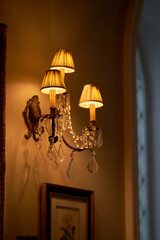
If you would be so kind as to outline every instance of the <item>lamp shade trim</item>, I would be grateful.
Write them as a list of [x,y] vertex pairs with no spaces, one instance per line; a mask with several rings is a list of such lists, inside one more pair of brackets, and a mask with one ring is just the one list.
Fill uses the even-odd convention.
[[84,102],[79,103],[79,106],[83,108],[89,108],[90,104],[94,104],[95,106],[95,108],[99,108],[103,106],[103,102],[94,100],[90,101],[89,100]]
[[50,87],[52,86],[48,86],[41,88],[41,92],[45,94],[49,94],[50,90],[53,89],[56,91],[56,94],[61,94],[66,92],[66,89],[61,87],[54,86]]
[[75,69],[74,68],[63,65],[53,65],[55,66],[50,66],[50,70],[59,70],[64,69],[65,71],[65,73],[71,73],[75,72]]

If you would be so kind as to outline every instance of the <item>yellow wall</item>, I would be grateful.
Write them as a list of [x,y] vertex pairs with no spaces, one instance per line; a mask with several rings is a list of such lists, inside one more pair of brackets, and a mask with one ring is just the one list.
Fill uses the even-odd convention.
[[[124,240],[124,172],[123,149],[123,104],[122,71],[122,50],[123,32],[127,1],[86,1],[32,0],[16,1],[1,0],[0,9],[0,21],[8,25],[7,73],[7,105],[6,122],[7,126],[6,147],[6,165],[5,216],[5,240],[16,239],[16,235],[39,235],[39,187],[41,182],[47,182],[86,189],[95,190],[95,240]],[[66,161],[58,170],[54,176],[49,175],[46,168],[41,171],[35,170],[35,160],[38,159],[42,165],[43,160],[32,138],[28,141],[24,139],[26,129],[22,115],[27,100],[35,94],[39,94],[42,112],[47,114],[49,101],[47,96],[41,94],[39,90],[44,73],[50,65],[55,51],[60,48],[71,49],[77,72],[66,76],[66,86],[71,95],[73,128],[80,134],[81,127],[88,123],[89,115],[88,110],[78,108],[79,97],[84,84],[91,83],[95,84],[99,87],[103,97],[104,107],[97,111],[97,120],[103,129],[104,146],[98,150],[96,156],[99,166],[99,171],[94,176],[85,169],[90,157],[88,152],[76,154],[75,162],[79,171],[79,179],[72,182],[66,177],[65,171],[69,162],[70,151],[65,148],[66,156]],[[45,155],[45,167],[48,161]]]

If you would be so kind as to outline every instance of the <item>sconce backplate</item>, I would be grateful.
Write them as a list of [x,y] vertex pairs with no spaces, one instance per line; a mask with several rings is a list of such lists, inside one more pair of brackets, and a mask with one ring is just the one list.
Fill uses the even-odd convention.
[[[24,119],[26,124],[28,128],[28,132],[29,133],[25,134],[25,138],[28,139],[33,135],[33,137],[35,141],[39,141],[39,135],[38,130],[39,120],[41,116],[41,110],[39,104],[40,104],[39,99],[40,98],[36,95],[35,94],[32,98],[27,101],[27,104],[23,113]],[[45,130],[43,128],[41,133]]]

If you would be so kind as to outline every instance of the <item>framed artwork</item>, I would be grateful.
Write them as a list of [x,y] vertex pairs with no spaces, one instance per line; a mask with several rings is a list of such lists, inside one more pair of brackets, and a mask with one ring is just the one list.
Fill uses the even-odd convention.
[[74,188],[44,183],[40,187],[40,234],[41,240],[94,240],[94,192],[92,191],[85,190]]

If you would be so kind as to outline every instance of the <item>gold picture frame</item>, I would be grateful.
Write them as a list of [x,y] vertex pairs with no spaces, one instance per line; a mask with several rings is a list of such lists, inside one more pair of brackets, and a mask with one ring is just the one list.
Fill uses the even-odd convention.
[[40,189],[40,234],[41,240],[66,240],[64,239],[71,240],[94,240],[94,192],[86,190],[68,187],[51,184],[43,183]]

